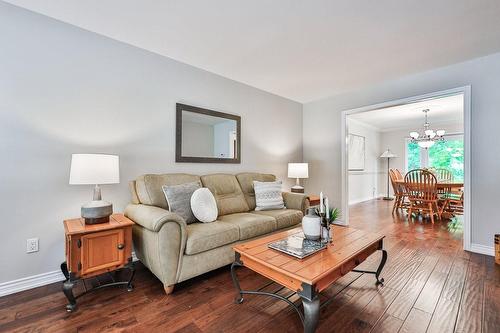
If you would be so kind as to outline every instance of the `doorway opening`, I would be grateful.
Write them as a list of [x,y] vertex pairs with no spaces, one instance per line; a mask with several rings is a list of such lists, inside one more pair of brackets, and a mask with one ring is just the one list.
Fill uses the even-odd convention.
[[[342,146],[342,189],[343,193],[342,206],[345,224],[352,222],[361,223],[363,221],[350,221],[349,216],[360,216],[359,211],[366,210],[365,217],[372,209],[374,218],[385,219],[392,222],[413,223],[437,223],[454,225],[463,232],[464,249],[469,251],[471,242],[470,199],[470,86],[457,88],[383,103],[345,111],[342,114],[342,136],[345,140]],[[408,177],[418,172],[413,170],[424,170],[434,176],[439,199],[433,204],[432,209],[408,209],[416,206],[416,200],[411,201],[404,189],[406,175],[411,172]],[[358,213],[350,214],[354,208]]]

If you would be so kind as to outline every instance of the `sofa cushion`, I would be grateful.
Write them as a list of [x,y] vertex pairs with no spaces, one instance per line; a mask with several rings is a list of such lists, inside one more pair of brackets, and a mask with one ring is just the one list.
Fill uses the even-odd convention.
[[277,229],[281,229],[289,227],[301,223],[303,214],[300,210],[290,209],[278,209],[280,210],[256,211],[251,213],[256,214],[273,217],[276,220],[277,224]]
[[137,197],[142,204],[156,206],[168,210],[168,205],[162,189],[163,184],[168,186],[200,181],[200,177],[196,175],[184,174],[178,173],[176,174],[146,174],[138,177],[135,183]]
[[218,212],[219,216],[235,213],[246,212],[250,210],[245,200],[243,193],[235,176],[227,174],[213,174],[211,175],[206,175],[201,177],[201,179],[203,186],[209,188],[212,193],[213,193],[217,203]]
[[282,194],[282,181],[264,182],[254,181],[254,188],[255,192],[256,206],[255,210],[258,211],[269,210],[284,209],[285,207]]
[[271,174],[251,173],[241,173],[236,175],[236,177],[240,185],[246,201],[248,205],[250,210],[254,210],[256,207],[255,194],[253,185],[253,181],[267,182],[271,182],[276,180],[275,176]]
[[187,231],[187,240],[185,250],[186,255],[191,255],[203,252],[228,244],[235,242],[239,240],[239,229],[237,225],[218,221],[208,223],[194,223],[187,225],[186,229]]
[[190,202],[192,211],[197,220],[201,222],[207,223],[215,221],[217,219],[218,215],[217,203],[211,191],[207,188],[200,188],[194,192],[191,198]]
[[192,211],[191,206],[191,197],[196,190],[201,188],[201,182],[198,181],[196,182],[167,186],[165,184],[162,188],[166,198],[170,211],[179,215],[189,224],[197,221]]
[[217,220],[235,226],[239,229],[239,239],[243,240],[262,235],[269,233],[277,229],[277,225],[276,221],[273,217],[269,216],[250,213],[237,213],[218,217],[220,218]]

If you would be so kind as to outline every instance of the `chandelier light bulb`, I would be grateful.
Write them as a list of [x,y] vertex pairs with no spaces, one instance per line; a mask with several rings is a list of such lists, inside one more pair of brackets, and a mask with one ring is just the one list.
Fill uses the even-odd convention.
[[417,139],[419,137],[419,133],[414,131],[412,132],[410,132],[410,137],[414,139]]
[[434,132],[434,131],[430,129],[426,129],[428,130],[425,130],[425,135],[427,136],[431,136]]
[[438,130],[437,129],[436,134],[441,137],[444,136],[445,132],[445,130]]

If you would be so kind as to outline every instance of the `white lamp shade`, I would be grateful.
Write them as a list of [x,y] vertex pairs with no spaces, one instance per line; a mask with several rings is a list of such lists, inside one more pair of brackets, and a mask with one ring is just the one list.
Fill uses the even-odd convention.
[[388,149],[386,151],[381,154],[383,155],[380,155],[380,158],[393,158],[397,157],[397,155],[393,153]]
[[288,163],[288,177],[291,178],[308,178],[308,163]]
[[115,155],[97,154],[72,154],[69,184],[76,185],[89,185],[114,184],[119,183],[119,156]]

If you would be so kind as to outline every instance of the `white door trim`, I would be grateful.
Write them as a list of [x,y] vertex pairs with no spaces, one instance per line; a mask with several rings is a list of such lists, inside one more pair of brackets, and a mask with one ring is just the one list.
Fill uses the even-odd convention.
[[341,116],[341,154],[342,176],[341,188],[342,186],[342,210],[344,218],[344,224],[348,226],[349,220],[349,212],[348,199],[349,195],[348,182],[348,168],[347,164],[348,158],[348,135],[348,131],[347,116],[354,114],[376,110],[377,109],[390,107],[428,100],[451,95],[463,94],[464,98],[464,105],[463,109],[464,115],[464,184],[465,189],[464,193],[464,212],[463,241],[464,250],[471,250],[471,222],[471,207],[470,203],[471,183],[471,137],[470,133],[471,129],[471,85],[459,87],[395,100],[366,106],[358,108],[342,111]]

